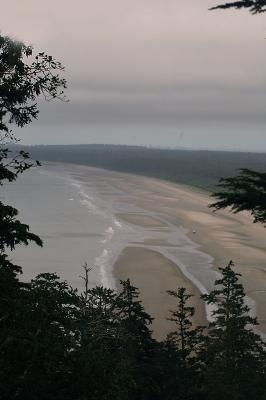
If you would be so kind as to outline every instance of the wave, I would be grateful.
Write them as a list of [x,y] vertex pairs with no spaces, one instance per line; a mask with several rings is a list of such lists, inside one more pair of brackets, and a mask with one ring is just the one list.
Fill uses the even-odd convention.
[[107,228],[105,232],[105,238],[100,242],[102,243],[106,243],[106,242],[111,240],[115,232],[115,231],[112,226],[111,226]]
[[114,222],[115,226],[119,228],[122,228],[122,224],[117,220],[115,218]]
[[99,271],[102,285],[105,287],[110,287],[110,280],[107,273],[106,265],[108,260],[109,254],[109,253],[108,249],[104,249],[101,254],[100,256],[96,257],[94,262],[95,266],[99,268]]
[[102,252],[99,256],[95,258],[94,263],[95,267],[98,269],[100,277],[101,283],[104,287],[112,289],[116,289],[115,281],[113,276],[112,274],[112,270],[111,268],[113,263],[112,262],[114,257],[114,253],[113,249],[109,248],[104,248]]
[[95,203],[94,197],[89,195],[84,190],[81,184],[80,184],[76,182],[73,182],[70,184],[78,189],[78,192],[81,198],[80,201],[81,204],[86,207],[89,211],[90,212],[101,216],[105,218],[107,217],[106,213],[98,207]]

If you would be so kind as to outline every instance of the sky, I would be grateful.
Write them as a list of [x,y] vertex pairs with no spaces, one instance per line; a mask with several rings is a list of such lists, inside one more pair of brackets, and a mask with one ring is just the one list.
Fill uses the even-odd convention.
[[44,51],[58,60],[65,66],[65,77],[68,82],[67,96],[69,103],[39,101],[40,114],[38,120],[16,132],[24,144],[114,143],[184,148],[203,148],[237,150],[266,151],[266,14],[252,16],[246,10],[209,11],[208,8],[217,4],[218,0],[49,0],[0,0],[1,12],[0,33],[34,46],[35,51]]

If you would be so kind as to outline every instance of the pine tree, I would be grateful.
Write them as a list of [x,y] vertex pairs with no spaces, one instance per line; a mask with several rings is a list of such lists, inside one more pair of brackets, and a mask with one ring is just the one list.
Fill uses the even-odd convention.
[[167,368],[169,372],[166,378],[166,387],[167,399],[174,399],[178,391],[180,398],[190,400],[194,399],[201,400],[200,393],[198,388],[199,384],[198,379],[200,367],[198,360],[198,354],[203,344],[204,339],[203,335],[204,327],[193,327],[192,319],[195,313],[194,307],[190,306],[188,303],[192,295],[188,294],[185,288],[178,288],[177,291],[168,291],[168,294],[174,297],[177,301],[177,305],[176,310],[170,310],[171,317],[167,319],[175,324],[175,330],[168,335],[165,343],[166,349],[166,353],[164,357],[168,362]]
[[121,289],[117,299],[117,317],[119,322],[119,326],[123,333],[123,338],[121,342],[121,347],[122,355],[119,365],[119,373],[123,388],[129,388],[125,392],[130,399],[135,400],[156,400],[158,395],[160,382],[156,381],[157,371],[158,366],[155,362],[157,349],[156,341],[152,337],[152,332],[150,328],[153,318],[145,311],[142,303],[139,297],[139,290],[131,284],[130,279],[124,281],[120,281]]
[[[29,231],[29,226],[17,220],[18,212],[14,207],[0,202],[0,394],[1,399],[37,398],[33,393],[38,383],[33,380],[31,386],[27,385],[27,395],[22,395],[24,383],[38,371],[33,365],[32,350],[34,354],[40,343],[38,335],[34,336],[39,329],[34,333],[34,325],[40,317],[41,313],[33,313],[33,309],[41,305],[43,300],[40,293],[34,300],[31,296],[37,292],[31,284],[20,283],[17,275],[22,272],[21,268],[8,259],[7,252],[15,250],[16,246],[22,244],[27,245],[32,241],[41,247],[42,243],[40,238]],[[54,60],[51,56],[41,53],[34,55],[32,48],[7,37],[0,35],[0,190],[5,182],[14,182],[20,174],[38,163],[30,160],[29,154],[23,151],[16,151],[16,147],[9,146],[19,141],[12,133],[12,124],[18,127],[25,126],[38,116],[37,98],[42,95],[47,99],[59,98],[63,99],[63,91],[66,86],[65,80],[59,77],[58,72],[63,70],[62,65]],[[47,325],[45,338],[53,328],[60,335],[60,321],[51,321]],[[45,372],[38,372],[39,383],[44,383]],[[52,357],[53,346],[47,354]],[[40,395],[45,396],[39,384]],[[58,365],[52,364],[57,371]],[[47,368],[52,370],[51,363]],[[63,305],[61,309],[63,315]]]
[[247,169],[241,169],[240,174],[234,177],[226,178],[221,178],[218,185],[219,191],[214,192],[212,196],[219,200],[208,206],[214,209],[214,211],[229,207],[234,214],[244,211],[250,212],[254,223],[258,223],[266,224],[266,173],[258,172]]
[[178,288],[178,291],[168,291],[168,295],[169,294],[177,299],[177,308],[175,311],[171,311],[171,317],[167,320],[174,322],[176,326],[176,330],[172,332],[168,335],[167,340],[174,343],[180,353],[181,358],[185,362],[187,361],[195,355],[202,341],[202,337],[203,327],[199,327],[193,328],[192,319],[195,313],[194,307],[188,306],[187,303],[192,296],[192,295],[186,293],[186,288]]
[[249,10],[252,14],[257,14],[266,12],[266,0],[237,0],[239,1],[235,1],[227,2],[211,8],[211,10],[220,9],[227,9],[231,8],[240,9],[245,8]]
[[146,343],[146,340],[151,340],[151,332],[149,328],[152,322],[153,318],[148,314],[145,311],[141,301],[139,298],[139,290],[131,284],[130,280],[120,281],[122,289],[118,298],[117,303],[119,318],[124,328],[132,337],[137,342],[141,345],[141,343]]
[[216,289],[207,295],[202,295],[202,297],[207,303],[214,306],[213,316],[214,320],[209,325],[208,337],[206,339],[205,364],[206,362],[205,381],[207,392],[207,398],[225,399],[230,395],[231,399],[263,399],[266,394],[266,361],[265,344],[259,335],[254,332],[254,327],[258,324],[257,319],[250,316],[250,310],[246,303],[244,290],[242,285],[239,281],[240,274],[236,273],[233,269],[233,263],[231,262],[224,268],[220,268],[222,277],[215,282]]

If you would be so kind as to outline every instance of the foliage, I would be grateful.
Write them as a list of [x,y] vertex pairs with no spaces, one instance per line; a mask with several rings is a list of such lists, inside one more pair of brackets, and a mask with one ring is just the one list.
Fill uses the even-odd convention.
[[[26,46],[9,38],[0,35],[0,187],[6,182],[12,182],[16,180],[19,174],[39,163],[31,161],[28,153],[22,150],[17,152],[9,148],[11,143],[17,142],[18,139],[12,134],[11,125],[13,124],[18,127],[23,127],[29,123],[38,116],[37,98],[42,95],[48,100],[59,98],[64,100],[63,91],[66,86],[66,81],[57,74],[63,70],[62,65],[49,56],[44,53],[40,53],[34,56],[32,47]],[[5,254],[6,250],[14,250],[15,246],[20,244],[28,245],[31,240],[41,247],[42,243],[40,238],[29,231],[29,226],[20,222],[17,218],[18,212],[14,207],[0,203],[0,249],[1,259],[3,263],[1,267],[7,266],[7,260]],[[9,268],[11,268],[11,262],[9,262]]]
[[252,14],[263,13],[266,11],[266,0],[238,0],[240,1],[235,1],[227,3],[222,4],[211,8],[211,10],[220,9],[237,8],[235,9],[247,8]]
[[40,238],[36,235],[30,232],[29,231],[29,226],[20,222],[16,218],[18,211],[14,208],[10,206],[4,205],[1,201],[0,204],[0,254],[5,252],[7,249],[14,250],[16,245],[23,243],[24,245],[28,245],[29,241],[33,241],[40,246],[42,246],[42,242]]
[[73,339],[69,332],[71,327],[69,325],[73,318],[74,307],[77,300],[76,293],[64,282],[60,282],[55,274],[41,274],[28,285],[19,288],[16,301],[16,306],[10,316],[5,322],[5,339],[2,343],[0,365],[1,392],[3,397],[12,399],[35,398],[45,399],[52,389],[59,391],[58,399],[63,398],[67,376],[70,372],[70,367],[67,362],[66,354],[72,347]]
[[28,284],[18,284],[17,280],[11,280],[12,296],[0,297],[10,305],[0,302],[0,380],[1,400],[39,399],[52,400],[98,399],[157,400],[173,400],[177,398],[182,400],[225,399],[229,394],[232,399],[247,400],[251,398],[262,400],[265,395],[266,352],[265,345],[259,336],[253,332],[252,326],[257,320],[249,316],[242,285],[238,281],[239,275],[234,272],[231,263],[221,270],[222,276],[216,283],[217,288],[208,295],[203,296],[205,302],[217,306],[213,314],[214,319],[203,334],[202,328],[193,327],[191,320],[195,310],[186,303],[190,297],[183,287],[169,294],[177,298],[177,309],[172,312],[171,319],[176,325],[175,331],[162,342],[155,341],[149,328],[152,319],[144,310],[135,287],[128,281],[122,281],[119,292],[104,287],[86,288],[82,294],[74,290],[65,282],[61,282],[55,274],[42,274]]
[[[252,398],[259,400],[265,399],[265,378],[266,360],[264,344],[249,326],[257,322],[248,315],[248,308],[245,304],[243,287],[238,282],[238,276],[232,269],[232,264],[221,270],[222,278],[215,283],[220,287],[202,298],[209,303],[216,305],[214,319],[207,332],[202,335],[202,328],[193,327],[191,319],[195,309],[186,304],[190,297],[183,288],[168,293],[177,299],[177,310],[172,311],[170,320],[176,324],[175,331],[160,343],[153,338],[151,329],[152,317],[145,311],[140,299],[138,290],[129,280],[121,281],[120,292],[102,287],[89,288],[89,267],[85,264],[84,293],[79,293],[54,273],[42,273],[27,283],[18,280],[21,268],[10,261],[6,253],[21,244],[27,245],[31,240],[41,245],[41,240],[29,231],[29,227],[17,220],[17,210],[0,202],[0,400],[93,400],[188,400],[225,399],[230,395],[233,400],[246,400]],[[53,73],[63,68],[51,58],[41,53],[29,64],[24,63],[24,58],[32,57],[32,49],[0,36],[0,128],[3,139],[0,148],[0,186],[5,181],[14,181],[19,174],[32,166],[25,151],[13,156],[7,148],[6,140],[14,140],[9,127],[10,122],[21,127],[37,117],[38,111],[35,100],[41,93],[51,99],[62,95],[60,89],[66,82]]]
[[[234,213],[246,210],[251,212],[254,222],[266,223],[266,208],[265,204],[266,194],[266,174],[248,169],[242,169],[238,176],[231,178],[222,178],[218,186],[222,188],[224,191],[214,193],[213,196],[219,199],[219,201],[210,205],[210,206],[216,210],[231,207]],[[237,8],[235,9],[247,8],[253,14],[263,13],[266,12],[266,0],[241,0],[222,4],[212,8],[210,10],[219,9]]]
[[[10,261],[7,255],[7,251],[13,251],[17,245],[27,245],[32,241],[41,247],[42,243],[40,238],[29,231],[29,226],[17,220],[18,212],[14,207],[0,203],[0,374],[1,398],[7,399],[18,398],[47,398],[47,387],[56,382],[57,388],[65,386],[60,377],[66,379],[65,370],[65,357],[66,341],[71,340],[70,336],[65,336],[65,324],[70,321],[67,306],[74,290],[68,288],[66,284],[59,282],[57,277],[52,274],[45,274],[38,277],[29,284],[19,281],[18,274],[22,272],[21,268]],[[31,161],[28,153],[22,150],[17,152],[9,145],[19,140],[12,134],[11,126],[23,127],[38,116],[37,99],[40,95],[44,95],[46,99],[62,98],[64,89],[66,85],[65,80],[60,78],[56,71],[62,71],[63,67],[51,57],[41,53],[34,56],[32,48],[0,35],[0,188],[7,182],[14,182],[21,173],[39,163]],[[49,347],[53,352],[46,351]],[[71,307],[75,304],[71,300]],[[54,363],[49,362],[54,359]]]
[[181,357],[184,362],[188,361],[189,358],[194,355],[195,356],[202,341],[202,337],[203,327],[192,328],[192,319],[195,313],[195,309],[187,304],[192,295],[186,293],[186,288],[178,288],[178,291],[167,291],[170,295],[177,299],[177,309],[171,312],[171,316],[168,320],[175,323],[176,327],[176,331],[174,331],[168,335],[167,340],[175,345],[179,351]]
[[0,185],[6,180],[10,182],[14,181],[19,174],[35,164],[29,160],[29,153],[22,151],[14,155],[7,145],[18,140],[12,133],[11,126],[13,124],[19,127],[23,127],[38,117],[37,99],[41,94],[48,100],[58,98],[64,100],[63,90],[66,86],[66,81],[57,74],[63,70],[62,65],[51,57],[42,52],[34,56],[32,47],[23,44],[4,36],[0,36]]
[[215,210],[223,209],[230,206],[234,214],[243,211],[250,211],[252,216],[254,217],[254,223],[258,222],[262,223],[266,223],[266,173],[257,172],[246,169],[242,169],[238,176],[231,178],[222,178],[217,186],[223,189],[222,191],[218,191],[212,194],[212,196],[220,200],[209,206]]
[[218,399],[225,399],[229,396],[234,399],[243,399],[250,398],[263,399],[266,394],[266,389],[265,378],[266,372],[265,345],[260,336],[254,333],[253,327],[257,325],[257,319],[250,316],[250,310],[245,301],[245,295],[242,284],[238,280],[241,275],[233,272],[233,263],[231,262],[224,268],[220,268],[223,277],[215,282],[216,288],[208,295],[201,296],[207,303],[215,306],[213,313],[214,320],[209,324],[206,340],[205,359],[206,369],[204,373],[208,398],[217,397],[217,389],[218,391]]

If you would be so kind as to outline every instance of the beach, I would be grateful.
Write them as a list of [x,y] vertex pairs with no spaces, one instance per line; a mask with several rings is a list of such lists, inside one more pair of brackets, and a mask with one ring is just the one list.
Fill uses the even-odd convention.
[[[131,282],[140,289],[140,297],[146,310],[155,318],[151,327],[156,338],[162,339],[175,328],[172,322],[168,321],[170,311],[176,309],[176,302],[166,292],[184,286],[192,296],[189,303],[196,308],[193,324],[205,325],[211,317],[212,309],[203,304],[200,295],[209,292],[213,289],[215,280],[220,277],[219,267],[223,267],[232,259],[235,264],[235,271],[242,274],[241,280],[247,295],[247,302],[253,314],[258,316],[260,332],[266,334],[266,231],[262,225],[252,223],[252,218],[246,214],[233,215],[226,210],[213,213],[208,206],[212,200],[209,193],[187,186],[150,178],[72,164],[49,163],[31,173],[6,191],[6,201],[18,206],[21,211],[20,216],[31,226],[32,230],[44,239],[44,247],[40,249],[33,246],[29,249],[21,247],[12,256],[14,261],[22,265],[24,273],[23,278],[29,280],[38,273],[48,271],[57,273],[75,287],[82,291],[81,267],[86,261],[92,269],[90,276],[90,286],[101,285],[119,290],[119,281],[130,278]],[[29,196],[34,199],[33,205],[28,202]]]
[[188,302],[188,306],[194,306],[197,311],[193,320],[194,326],[199,325],[206,325],[207,322],[204,305],[200,299],[200,292],[182,273],[176,264],[165,257],[159,252],[142,247],[127,247],[122,252],[115,265],[115,274],[117,278],[124,280],[130,277],[132,284],[140,289],[140,297],[143,302],[145,309],[154,319],[152,326],[154,336],[159,340],[163,340],[170,332],[175,330],[175,324],[166,319],[171,316],[169,311],[177,309],[177,300],[166,292],[169,290],[176,291],[178,287],[185,287],[189,293],[194,295]]
[[209,194],[194,188],[155,179],[86,167],[82,167],[84,172],[78,177],[83,181],[90,180],[90,185],[94,184],[112,207],[119,222],[132,228],[135,233],[125,238],[112,269],[116,280],[130,278],[133,284],[140,288],[141,298],[147,310],[156,320],[153,324],[155,336],[161,338],[173,328],[170,322],[164,319],[169,316],[168,310],[174,307],[173,301],[165,292],[182,286],[186,287],[189,293],[193,294],[192,303],[197,309],[194,324],[206,324],[206,318],[210,319],[211,310],[205,309],[200,297],[200,293],[207,293],[213,289],[215,279],[219,277],[219,267],[223,267],[232,259],[235,264],[235,270],[242,275],[241,280],[248,296],[247,301],[254,315],[258,316],[260,331],[266,333],[266,314],[265,310],[266,300],[266,231],[262,225],[252,223],[251,215],[243,214],[230,214],[227,210],[214,213],[208,206],[212,200]]

